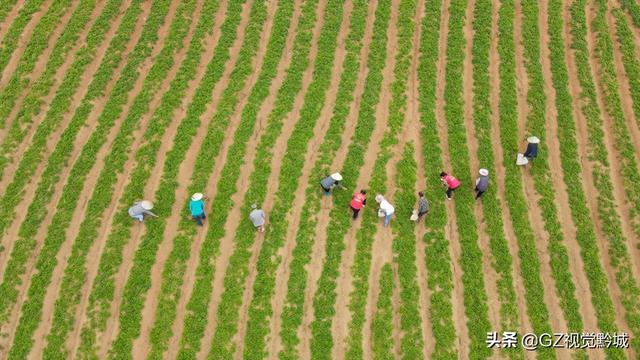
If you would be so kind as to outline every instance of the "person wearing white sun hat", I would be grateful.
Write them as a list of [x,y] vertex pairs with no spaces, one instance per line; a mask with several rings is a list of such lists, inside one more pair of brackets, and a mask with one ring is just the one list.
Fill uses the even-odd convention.
[[527,138],[527,147],[523,155],[526,159],[532,160],[537,157],[538,153],[538,148],[540,141],[541,140],[537,137],[535,136],[531,136]]
[[203,225],[202,221],[206,218],[205,212],[204,195],[201,193],[194,193],[191,198],[189,205],[190,211],[192,216],[198,225],[201,226]]
[[339,182],[343,180],[343,178],[340,173],[336,172],[322,179],[320,183],[321,187],[323,190],[325,195],[327,196],[331,195],[331,190],[336,186],[340,186]]
[[264,232],[265,230],[264,223],[265,225],[265,214],[263,210],[258,208],[257,203],[256,205],[255,203],[251,205],[252,210],[249,215],[249,219],[253,224],[256,229],[260,232]]
[[476,195],[475,200],[479,199],[482,195],[484,193],[487,191],[489,184],[489,172],[488,170],[483,168],[479,170],[479,176],[476,181],[475,192],[476,190]]
[[136,201],[128,210],[128,214],[133,218],[140,222],[144,222],[144,216],[145,214],[150,216],[159,217],[149,210],[153,210],[153,202],[146,200]]

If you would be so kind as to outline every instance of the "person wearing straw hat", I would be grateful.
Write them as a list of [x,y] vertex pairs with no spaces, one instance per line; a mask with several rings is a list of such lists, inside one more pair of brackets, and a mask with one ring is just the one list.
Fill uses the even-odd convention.
[[540,141],[541,140],[537,137],[535,136],[531,136],[527,138],[527,143],[528,141],[527,147],[523,155],[526,158],[530,161],[536,158],[538,154],[538,148]]
[[321,180],[320,184],[322,189],[323,189],[325,195],[327,196],[331,195],[331,189],[336,186],[340,186],[339,182],[343,179],[340,173],[336,172],[328,176]]
[[249,218],[255,227],[259,232],[264,232],[265,230],[264,226],[265,222],[265,214],[263,210],[262,209],[258,209],[257,205],[255,203],[251,205],[252,210],[249,215]]
[[446,187],[446,196],[447,200],[451,200],[452,198],[453,191],[457,189],[460,185],[460,181],[456,178],[454,176],[450,175],[445,172],[441,172],[440,175],[441,180],[442,184]]
[[487,191],[489,184],[489,177],[488,179],[489,172],[488,170],[483,168],[479,170],[479,176],[476,181],[475,192],[476,190],[476,195],[475,200],[479,199],[482,195],[484,193]]
[[205,211],[204,196],[202,193],[194,193],[191,198],[189,205],[190,211],[193,218],[196,222],[198,226],[202,226],[203,224],[202,220],[206,219]]
[[145,214],[150,216],[159,217],[149,210],[153,210],[153,202],[146,200],[136,201],[128,210],[128,214],[133,218],[140,222],[144,222],[144,216]]
[[388,227],[389,224],[393,214],[395,212],[395,208],[380,194],[376,194],[375,201],[380,204],[380,207],[378,212],[379,216],[384,218],[384,227]]

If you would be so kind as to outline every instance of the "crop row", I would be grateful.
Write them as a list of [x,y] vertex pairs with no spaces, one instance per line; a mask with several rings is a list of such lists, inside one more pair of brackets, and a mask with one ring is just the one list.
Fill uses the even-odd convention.
[[[122,357],[131,358],[133,342],[140,334],[143,307],[145,303],[146,293],[151,286],[151,269],[156,259],[156,254],[164,235],[165,221],[159,221],[148,228],[133,258],[133,264],[126,282],[119,311],[119,332],[110,349],[110,358]],[[205,77],[206,81],[200,83],[183,123],[199,125],[199,118],[203,115],[215,85],[222,77],[225,63],[229,58],[229,50],[237,36],[244,2],[236,2],[227,8],[226,18],[221,28],[221,36],[218,42],[214,57],[209,64]],[[212,139],[212,136],[224,136],[226,126],[225,122],[213,119],[209,124],[205,138],[198,155],[194,169],[194,178],[202,182],[206,181],[206,174],[210,173],[213,166],[216,153],[220,150],[222,138]],[[161,204],[159,216],[168,217],[176,195],[164,202],[162,197],[156,195],[156,199]],[[168,175],[165,170],[159,191],[165,189],[166,181],[178,174]],[[257,21],[252,10],[250,22],[260,22],[262,17],[259,12]],[[251,47],[244,46],[241,50],[245,57],[247,52],[251,53]],[[172,160],[174,152],[172,150],[166,161]],[[251,55],[247,57],[242,60],[250,62]],[[200,183],[198,190],[204,189],[204,184]],[[210,163],[203,167],[203,160]],[[181,151],[181,159],[185,153]]]
[[379,282],[379,292],[376,310],[373,315],[372,324],[372,354],[374,359],[394,359],[393,352],[393,341],[392,337],[393,327],[393,317],[392,300],[394,285],[393,272],[390,264],[388,262],[382,267]]
[[[612,193],[613,186],[609,177],[609,167],[603,137],[603,122],[597,102],[596,88],[591,75],[593,70],[589,65],[589,55],[586,40],[587,28],[584,1],[576,1],[571,8],[572,45],[575,50],[576,63],[578,68],[578,77],[582,88],[583,112],[587,119],[589,134],[589,156],[596,163],[593,170],[594,185],[599,190],[598,203],[598,213],[602,222],[602,230],[609,243],[608,252],[616,272],[616,281],[622,294],[622,303],[626,311],[627,322],[634,334],[638,332],[639,319],[637,318],[638,304],[638,288],[633,278],[633,272],[623,270],[629,268],[629,261],[627,249],[621,230],[620,220],[615,210],[617,206]],[[610,98],[612,89],[602,89],[605,95],[606,110],[612,111],[615,106]],[[604,69],[600,74],[605,88],[612,86],[608,81],[613,81],[610,71]],[[604,19],[601,14],[596,17],[593,25],[596,32],[601,33]],[[596,43],[596,53],[602,58],[605,52],[602,35]],[[591,221],[586,210],[581,214],[587,222]],[[637,348],[640,342],[636,340],[631,345]],[[592,253],[597,257],[597,248],[593,248]],[[606,284],[606,279],[599,280],[601,284]],[[614,328],[615,324],[611,323],[608,328]],[[606,293],[606,289],[602,289],[602,293]],[[594,258],[590,263],[597,261]]]
[[[523,195],[523,190],[520,169],[514,167],[512,155],[518,148],[517,100],[515,78],[515,66],[514,55],[515,51],[514,28],[514,5],[512,1],[503,1],[500,10],[498,26],[499,31],[498,48],[500,59],[499,71],[500,79],[500,94],[499,115],[501,144],[504,150],[503,157],[503,165],[505,169],[505,199],[510,212],[514,230],[518,243],[518,254],[521,265],[521,274],[525,287],[525,296],[527,307],[527,312],[534,331],[541,332],[551,331],[549,324],[549,315],[544,300],[544,291],[540,276],[540,265],[535,244],[535,236],[531,228],[528,215],[529,210]],[[544,358],[554,358],[554,350],[546,350],[538,354]]]
[[[637,149],[634,145],[629,132],[629,126],[634,127],[640,123],[640,119],[636,119],[636,125],[633,121],[634,114],[629,114],[628,125],[625,119],[627,119],[623,110],[620,97],[618,81],[614,63],[613,46],[606,20],[607,2],[598,2],[597,12],[592,24],[593,30],[596,34],[595,54],[600,64],[599,78],[603,95],[604,109],[610,116],[613,122],[614,145],[618,152],[616,158],[620,164],[621,168],[620,172],[622,176],[627,197],[626,201],[629,206],[629,215],[636,236],[640,236],[640,175],[635,154]],[[639,96],[637,86],[633,86],[630,92]]]
[[0,44],[0,74],[3,72],[9,61],[12,54],[15,50],[19,43],[20,38],[26,26],[32,18],[33,14],[39,11],[45,0],[27,0],[22,6],[17,15],[13,20],[10,26]]
[[[451,267],[451,258],[449,252],[449,243],[444,233],[447,222],[447,214],[443,202],[442,191],[436,186],[431,186],[426,189],[425,195],[429,198],[431,210],[424,221],[427,229],[423,239],[426,244],[425,257],[427,272],[427,284],[431,295],[429,301],[429,316],[435,341],[432,354],[433,358],[450,359],[457,359],[457,354],[455,346],[456,340],[451,299],[453,286],[453,277]],[[442,1],[427,1],[425,5],[425,13],[421,27],[420,57],[418,67],[418,95],[421,126],[420,131],[423,153],[419,154],[424,160],[424,172],[426,176],[426,181],[433,184],[439,181],[438,175],[432,169],[443,169],[442,155],[435,112],[436,104],[436,96],[437,62],[439,54],[438,46],[440,31]]]
[[[550,255],[550,265],[557,295],[567,323],[568,331],[579,332],[584,328],[579,310],[579,304],[575,294],[575,287],[569,265],[569,259],[560,222],[558,218],[558,212],[554,199],[556,190],[552,181],[552,176],[558,176],[551,173],[548,162],[548,149],[546,141],[548,135],[555,135],[546,133],[546,95],[544,87],[545,82],[542,72],[540,45],[539,6],[537,2],[522,3],[523,13],[522,35],[524,50],[525,66],[528,77],[528,84],[527,101],[529,108],[526,127],[529,133],[541,138],[540,153],[530,171],[536,192],[541,196],[538,202],[548,236],[548,251]],[[548,36],[561,36],[560,32]]]
[[[53,322],[44,356],[48,358],[65,356],[64,341],[68,332],[73,325],[76,305],[80,298],[79,293],[84,282],[86,255],[93,241],[98,235],[97,231],[104,211],[113,196],[113,187],[117,174],[121,172],[132,140],[131,134],[137,126],[138,114],[145,105],[142,97],[138,96],[112,144],[110,152],[104,160],[104,167],[99,176],[86,210],[84,220],[80,225],[79,233],[73,243],[70,256],[62,278],[60,291],[54,307]],[[85,146],[73,167],[63,192],[44,244],[50,243],[52,257],[54,257],[60,245],[66,238],[66,231],[70,223],[88,172],[96,162],[96,154],[106,140],[106,136],[122,112],[122,108],[138,76],[137,69],[151,53],[151,46],[157,39],[156,34],[168,11],[168,3],[157,2],[152,8],[140,39],[133,52],[128,55],[128,62],[123,71],[127,76],[120,77],[112,90],[102,113],[98,118],[98,126]],[[167,54],[161,53],[157,59],[157,64],[162,64]],[[149,93],[149,87],[146,83],[141,94]],[[154,75],[160,71],[152,69]],[[42,261],[47,261],[41,256]]]
[[287,283],[287,295],[281,316],[281,323],[280,336],[283,346],[279,356],[284,359],[294,359],[298,356],[296,348],[300,341],[297,334],[298,329],[302,322],[305,298],[304,293],[308,278],[307,267],[311,259],[312,246],[316,238],[316,228],[317,220],[314,215],[320,211],[321,199],[321,194],[318,190],[317,181],[331,171],[330,167],[337,151],[342,145],[341,138],[350,109],[350,104],[354,100],[353,93],[357,80],[359,68],[366,65],[360,63],[360,53],[362,48],[366,22],[368,5],[366,1],[356,0],[353,5],[349,22],[349,34],[346,40],[345,48],[346,52],[342,72],[331,119],[323,141],[317,151],[318,157],[309,177],[311,179],[305,191],[305,198],[300,217],[300,222],[296,235],[296,242],[289,268],[289,277]]
[[0,22],[4,22],[10,10],[15,6],[16,2],[16,0],[8,0],[1,3],[0,4]]
[[[492,2],[487,0],[477,0],[475,3],[473,25],[474,33],[472,49],[473,79],[474,96],[473,101],[473,115],[476,139],[478,144],[477,157],[481,167],[489,170],[489,174],[496,174],[495,159],[493,148],[490,96],[489,59],[489,52],[491,45]],[[492,258],[491,265],[499,276],[496,283],[498,298],[500,302],[500,309],[501,327],[508,329],[517,329],[519,324],[519,318],[513,279],[513,260],[509,250],[505,236],[503,215],[500,203],[497,197],[496,187],[492,186],[482,197],[482,205]],[[510,356],[518,358],[522,356],[522,351],[510,351]]]
[[634,0],[620,0],[621,6],[628,12],[631,17],[636,28],[640,28],[640,4],[639,4]]
[[[640,125],[640,62],[638,59],[636,51],[635,37],[626,19],[624,12],[617,7],[611,11],[615,18],[616,24],[616,38],[620,46],[620,50],[626,76],[628,79],[630,89],[630,93],[633,103],[633,110],[636,118],[636,122]],[[637,234],[640,230],[636,223],[635,230]]]
[[[464,295],[464,302],[470,341],[469,355],[474,358],[484,358],[490,356],[491,352],[482,339],[491,328],[488,318],[487,296],[485,292],[482,264],[482,253],[478,245],[477,226],[473,215],[474,199],[470,192],[465,191],[456,195],[455,210],[460,244],[462,252],[460,264],[463,271],[462,280]],[[447,122],[449,149],[453,174],[457,174],[463,184],[472,184],[466,135],[464,130],[462,90],[462,75],[465,41],[463,31],[467,1],[458,1],[450,3],[449,10],[449,31],[447,39],[444,98],[446,99],[444,114]]]
[[48,58],[44,71],[36,82],[30,84],[29,75],[34,70],[37,60],[48,46],[48,41],[52,34],[55,27],[65,11],[70,5],[71,1],[57,2],[50,7],[48,11],[35,28],[31,39],[25,48],[21,58],[9,81],[0,94],[0,122],[4,123],[16,104],[16,100],[23,91],[28,88],[29,93],[24,100],[18,113],[0,147],[0,177],[2,177],[4,168],[11,159],[11,155],[20,143],[25,141],[25,137],[32,125],[32,117],[39,112],[42,104],[41,98],[46,95],[55,81],[54,75],[64,61],[67,53],[71,50],[79,37],[79,32],[88,24],[92,12],[95,7],[95,1],[89,0],[80,2],[57,40],[51,53]]
[[[419,289],[416,262],[416,241],[415,230],[416,224],[407,218],[407,210],[398,216],[393,228],[396,235],[393,241],[393,251],[398,264],[397,269],[399,278],[400,294],[400,322],[402,334],[401,344],[401,351],[403,358],[412,359],[418,359],[422,357],[424,344],[421,325],[422,319],[419,308],[419,301],[420,293]],[[396,186],[399,190],[395,196],[395,202],[398,209],[412,209],[415,205],[415,196],[417,165],[414,156],[415,151],[412,143],[405,146],[403,157],[397,165]]]
[[[373,26],[373,35],[367,60],[368,74],[365,81],[359,115],[342,170],[344,178],[344,185],[349,189],[354,187],[358,172],[364,161],[362,160],[375,125],[374,111],[379,99],[379,94],[382,77],[381,72],[384,66],[386,55],[386,30],[389,19],[390,8],[388,1],[379,1],[376,6],[375,18]],[[335,287],[341,255],[344,248],[343,238],[351,224],[349,219],[345,216],[343,207],[334,207],[329,214],[330,219],[327,231],[327,237],[325,263],[323,269],[313,301],[315,320],[311,325],[312,329],[311,350],[312,356],[319,356],[323,353],[328,357],[332,344],[331,327],[330,323],[335,311]],[[337,190],[333,196],[335,204],[347,204],[351,194]],[[292,350],[289,354],[285,353],[281,354],[281,358],[295,358],[295,354]],[[283,337],[284,344],[296,341],[287,339]],[[320,169],[323,175],[327,174],[325,169]],[[295,336],[293,332],[289,336]],[[318,334],[321,329],[322,335]]]
[[318,52],[315,60],[312,80],[307,89],[297,122],[287,142],[286,151],[283,157],[278,182],[278,186],[270,217],[269,230],[266,234],[257,259],[256,268],[257,275],[252,290],[253,295],[248,310],[248,317],[244,339],[244,358],[266,357],[265,344],[269,329],[269,319],[272,314],[271,298],[274,292],[277,270],[281,259],[276,253],[284,244],[288,228],[287,213],[293,206],[295,192],[291,189],[296,189],[301,176],[310,139],[314,136],[314,129],[326,100],[326,92],[330,85],[337,44],[337,37],[343,22],[344,0],[329,0],[326,5],[323,23],[318,40]]
[[[163,135],[169,123],[174,120],[174,112],[181,105],[190,81],[194,79],[196,71],[204,51],[203,38],[211,32],[214,20],[214,16],[200,16],[195,28],[184,59],[170,85],[169,89],[163,96],[150,121],[155,125],[148,128],[144,136],[146,143],[139,148],[135,156],[136,166],[131,173],[129,182],[125,188],[119,204],[119,210],[114,217],[110,233],[101,256],[97,275],[94,280],[87,307],[87,320],[82,329],[79,350],[82,357],[96,356],[94,347],[98,332],[103,331],[109,314],[109,306],[113,299],[115,287],[114,280],[115,275],[122,261],[122,249],[131,237],[131,220],[126,211],[126,207],[143,194],[145,183],[155,165],[156,157],[161,143],[160,139]],[[209,0],[204,2],[199,13],[215,14],[219,5],[218,0]],[[181,123],[177,129],[176,139],[191,139],[186,133],[194,131],[185,127]],[[166,161],[177,167],[182,162],[172,157],[168,156]],[[154,226],[157,221],[147,223],[147,228]],[[159,206],[160,211],[156,210],[159,214],[163,207]],[[173,175],[177,174],[176,170]]]
[[[129,22],[124,22],[110,46],[107,55],[90,86],[84,101],[77,110],[69,126],[64,132],[48,160],[35,193],[34,199],[28,209],[29,215],[21,225],[8,263],[6,267],[1,289],[4,295],[0,301],[0,320],[4,322],[16,300],[17,294],[16,286],[20,283],[20,277],[25,271],[25,265],[36,245],[35,236],[46,214],[46,207],[41,205],[48,203],[53,195],[55,185],[60,179],[60,173],[65,165],[73,148],[74,138],[86,120],[92,107],[91,102],[101,94],[121,58],[122,54],[121,50],[129,39],[135,20],[142,11],[134,3],[123,17]],[[61,119],[64,113],[69,109],[72,95],[80,82],[82,73],[88,64],[93,61],[95,48],[104,40],[104,33],[111,21],[119,12],[118,10],[121,0],[113,0],[105,7],[105,11],[94,24],[92,32],[97,31],[96,36],[81,49],[72,67],[68,71],[51,104],[42,124],[49,123],[54,119]],[[42,152],[46,145],[48,131],[38,129],[15,174],[14,181],[8,186],[6,194],[0,201],[0,212],[5,216],[9,216],[7,211],[13,211],[20,199],[23,187],[33,172],[25,169],[35,169],[41,159],[38,154]],[[3,222],[4,216],[0,222],[0,227],[5,229],[9,222]],[[57,209],[63,209],[66,203],[64,199]],[[64,240],[64,233],[61,234],[60,241]],[[53,227],[57,226],[57,222],[53,222]]]

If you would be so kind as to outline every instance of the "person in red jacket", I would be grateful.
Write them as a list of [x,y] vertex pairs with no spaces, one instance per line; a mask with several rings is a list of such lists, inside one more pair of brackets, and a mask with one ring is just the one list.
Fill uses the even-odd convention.
[[460,181],[456,178],[451,175],[450,175],[445,172],[441,172],[440,175],[441,180],[444,186],[447,188],[446,193],[447,200],[451,200],[454,189],[455,191],[460,185]]
[[366,205],[366,190],[362,189],[359,193],[355,193],[352,198],[350,203],[350,207],[353,212],[353,216],[352,217],[354,220],[357,219],[359,211]]

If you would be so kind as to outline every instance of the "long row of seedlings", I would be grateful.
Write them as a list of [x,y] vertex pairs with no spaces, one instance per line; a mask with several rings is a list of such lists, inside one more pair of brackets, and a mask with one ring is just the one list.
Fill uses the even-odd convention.
[[[589,52],[586,40],[587,32],[586,1],[575,1],[571,7],[571,18],[572,46],[575,50],[575,57],[582,94],[583,104],[582,111],[587,119],[589,135],[588,150],[590,160],[594,162],[593,171],[594,184],[599,192],[597,197],[598,211],[603,233],[608,243],[608,253],[615,271],[615,280],[620,290],[622,303],[626,313],[627,324],[634,335],[639,331],[638,305],[639,291],[630,268],[630,261],[625,239],[623,235],[614,197],[612,182],[609,175],[610,169],[604,140],[602,113],[597,101],[597,88],[592,77],[593,71],[589,64]],[[603,13],[597,14],[592,25],[598,35],[595,45],[596,55],[599,59],[603,69],[600,73],[605,110],[615,117],[621,116],[616,121],[624,121],[617,91],[617,82],[611,61],[611,44],[608,35],[602,35],[602,28],[606,26]],[[608,331],[614,331],[615,327],[613,320],[615,312],[612,305],[606,309],[611,317],[611,323],[607,323]],[[595,258],[587,263],[596,265],[598,249],[594,240],[590,254]],[[598,273],[599,283],[605,285],[601,291],[603,295],[607,293],[605,273]],[[640,341],[632,339],[632,345],[638,352]],[[630,172],[635,172],[635,163],[632,169],[622,170],[623,177]],[[591,220],[585,205],[584,216],[588,224]],[[600,13],[604,4],[599,3]],[[621,135],[618,128],[616,138]],[[587,274],[591,275],[591,265]]]
[[[640,61],[637,54],[636,38],[633,33],[633,29],[629,25],[623,11],[619,8],[612,8],[612,14],[615,19],[616,31],[616,38],[619,44],[621,55],[626,77],[628,78],[630,93],[633,103],[633,111],[636,119],[636,123],[640,126]],[[640,225],[636,223],[634,226],[634,230],[636,233],[640,231]]]
[[289,277],[287,281],[287,292],[285,304],[281,316],[281,327],[279,335],[283,344],[283,348],[279,354],[281,359],[295,359],[299,356],[297,352],[297,347],[300,342],[298,335],[298,330],[302,323],[305,298],[305,290],[308,280],[307,266],[311,260],[312,244],[316,241],[317,219],[314,215],[320,211],[321,201],[321,194],[318,190],[317,181],[331,171],[330,166],[337,151],[342,146],[341,135],[344,131],[357,80],[359,69],[362,65],[359,57],[363,44],[363,40],[367,18],[367,2],[362,0],[353,1],[353,7],[349,21],[349,34],[346,40],[345,49],[346,53],[342,72],[331,119],[323,141],[317,151],[318,156],[315,164],[309,175],[309,183],[305,191],[305,198],[300,217],[300,221],[295,237],[296,243],[289,266]]
[[41,7],[45,0],[27,0],[22,6],[17,15],[11,24],[0,44],[0,74],[2,73],[9,62],[10,58],[17,47],[18,49],[20,38],[27,25],[31,20],[34,14],[39,11],[42,11]]
[[[100,97],[122,57],[122,51],[129,39],[141,10],[138,3],[134,3],[124,15],[124,20],[116,36],[111,42],[107,54],[89,87],[87,94],[75,112],[70,124],[65,130],[50,156],[35,193],[33,202],[28,209],[29,216],[20,226],[18,237],[14,242],[13,250],[7,264],[0,289],[4,295],[0,303],[0,322],[6,322],[9,313],[15,304],[18,293],[17,287],[20,282],[20,277],[26,272],[26,263],[36,247],[35,236],[47,213],[46,207],[41,205],[48,203],[53,196],[53,190],[74,146],[74,140],[79,130],[85,123],[93,107],[92,101]],[[119,1],[115,0],[106,8],[110,10],[96,21],[90,39],[66,75],[42,123],[54,118],[61,118],[71,105],[69,99],[76,90],[86,66],[94,60],[94,51],[104,39],[103,35],[118,11]],[[23,182],[19,189],[8,187],[5,196],[0,201],[0,210],[5,216],[9,208],[13,210],[20,198],[14,196],[14,192],[20,193],[27,175],[23,172],[25,168],[35,168],[39,160],[28,154],[41,152],[46,142],[46,135],[38,132],[16,172],[16,179]],[[41,252],[45,253],[50,246],[54,255],[64,239],[66,226],[60,223],[62,217],[70,218],[76,205],[77,198],[73,199],[63,197],[56,210],[57,215],[47,233],[52,235],[57,227],[60,230],[54,240],[45,241],[45,246]],[[78,165],[70,172],[74,176],[88,172],[94,161],[82,166]],[[0,222],[0,228],[5,229],[8,223]],[[102,126],[103,133],[109,129]],[[43,270],[37,264],[35,269]],[[81,181],[77,186],[83,186]],[[46,287],[40,287],[43,292]]]
[[393,348],[394,344],[392,336],[393,328],[393,312],[392,301],[394,286],[393,272],[390,264],[386,263],[382,268],[379,280],[379,290],[378,299],[375,312],[374,312],[371,326],[372,328],[372,339],[371,343],[372,351],[372,355],[374,359],[394,359],[393,352]]

